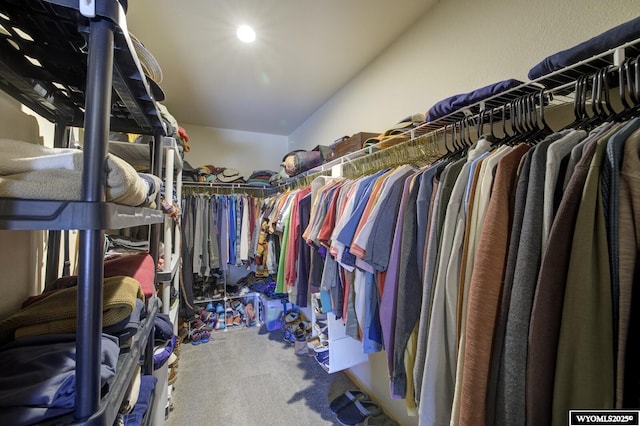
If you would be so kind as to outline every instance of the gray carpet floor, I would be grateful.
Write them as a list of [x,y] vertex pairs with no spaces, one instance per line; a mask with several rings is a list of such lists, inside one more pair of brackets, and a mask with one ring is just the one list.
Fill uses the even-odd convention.
[[202,425],[254,426],[261,425],[303,426],[338,425],[335,415],[329,410],[329,403],[348,389],[357,389],[344,373],[327,374],[311,355],[296,355],[293,346],[286,343],[280,330],[269,332],[263,326],[212,333],[211,341],[200,345],[182,344],[173,396],[173,408],[167,419],[166,426]]

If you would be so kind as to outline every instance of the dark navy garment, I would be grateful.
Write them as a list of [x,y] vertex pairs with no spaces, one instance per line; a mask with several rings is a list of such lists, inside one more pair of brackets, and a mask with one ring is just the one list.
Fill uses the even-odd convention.
[[620,45],[634,40],[640,38],[640,17],[639,17],[615,27],[603,33],[573,47],[559,52],[547,57],[530,69],[528,76],[531,80],[534,80],[558,70],[614,48]]
[[513,79],[506,80],[482,87],[471,92],[452,96],[442,100],[437,103],[430,108],[426,116],[426,121],[431,122],[456,111],[462,108],[473,104],[510,89],[523,84],[521,81]]
[[[0,363],[5,367],[0,374],[0,424],[17,426],[35,424],[47,419],[72,412],[75,406],[75,384],[76,348],[75,335],[63,334],[25,337],[0,347]],[[103,386],[115,376],[117,362],[120,351],[116,337],[102,333],[101,345],[100,385]]]
[[[303,238],[298,238],[298,248],[299,252],[297,268],[297,280],[296,284],[297,288],[297,293],[296,304],[301,307],[306,307],[307,303],[309,283],[309,279],[311,256],[311,248]],[[311,194],[308,194],[300,200],[298,209],[300,225],[300,229],[302,230],[306,229],[310,221],[311,201]]]
[[141,379],[140,387],[137,401],[131,413],[125,414],[123,418],[125,426],[138,426],[143,424],[144,416],[147,411],[153,395],[157,380],[156,377],[149,375],[143,375]]

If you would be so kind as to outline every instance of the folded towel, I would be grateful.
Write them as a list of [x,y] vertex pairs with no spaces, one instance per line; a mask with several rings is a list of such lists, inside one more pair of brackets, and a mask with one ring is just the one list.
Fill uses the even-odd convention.
[[[0,190],[0,197],[13,198],[54,200],[80,200],[82,187],[82,151],[73,149],[50,148],[18,141],[0,140]],[[108,154],[106,158],[106,201],[138,207],[147,201],[148,187],[132,166],[115,155]],[[11,153],[10,149],[15,149],[17,153]]]
[[[77,287],[72,287],[55,292],[49,297],[33,303],[0,322],[0,342],[5,342],[21,337],[46,334],[57,334],[72,333],[76,332],[77,296]],[[144,299],[138,281],[129,277],[119,276],[104,279],[103,308],[103,326],[109,326],[117,323],[131,315],[136,303],[136,299]]]
[[[140,286],[145,297],[148,298],[155,294],[155,268],[152,256],[146,252],[129,254],[115,254],[106,258],[104,262],[103,270],[105,278],[120,276],[128,276],[133,278],[140,283]],[[50,292],[61,289],[76,286],[78,279],[77,275],[62,276],[47,285],[46,284],[42,294],[29,297],[22,305],[23,308],[37,300],[48,297]],[[148,240],[141,243],[148,244]]]
[[568,49],[556,53],[547,57],[530,69],[528,76],[530,79],[534,80],[558,70],[604,52],[608,50],[613,49],[620,45],[640,38],[640,17],[639,17],[615,27],[599,35]]
[[83,159],[81,150],[69,148],[51,148],[40,145],[20,141],[5,139],[0,139],[0,175],[7,175],[38,170],[58,169],[73,170],[82,170]]
[[107,177],[106,196],[107,200],[115,203],[133,206],[139,206],[146,202],[148,195],[147,187],[134,168],[123,160],[113,155],[107,155]]

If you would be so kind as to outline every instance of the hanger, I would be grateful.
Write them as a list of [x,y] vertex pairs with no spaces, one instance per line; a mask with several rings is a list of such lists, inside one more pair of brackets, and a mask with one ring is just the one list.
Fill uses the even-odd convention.
[[[530,95],[530,99],[532,114],[532,121],[534,129],[529,137],[532,143],[543,140],[544,138],[553,133],[553,131],[548,124],[545,117],[545,107],[547,96],[550,102],[552,94],[545,95],[545,89],[541,88],[539,92]],[[535,107],[537,103],[538,107]]]
[[506,129],[507,116],[510,120],[510,115],[508,116],[506,110],[508,105],[510,104],[504,104],[501,109],[502,109],[502,131],[503,135],[501,139],[501,142],[507,140],[510,136]]
[[623,106],[623,113],[631,109],[632,107],[628,100],[627,94],[630,93],[630,87],[629,83],[631,83],[630,78],[630,69],[629,64],[631,60],[630,58],[625,58],[625,59],[618,69],[619,95],[620,100]]
[[574,87],[574,105],[573,109],[574,115],[574,121],[565,126],[563,129],[579,128],[589,117],[586,112],[586,84],[589,77],[588,75],[581,75],[576,81]]
[[523,140],[523,136],[526,132],[524,127],[522,113],[522,102],[521,98],[516,98],[508,103],[509,111],[509,118],[512,134],[510,135],[501,142],[504,144],[512,146],[519,142]]
[[591,95],[592,113],[590,117],[585,113],[586,118],[582,121],[578,127],[583,129],[589,131],[601,123],[611,119],[610,111],[606,109],[610,106],[608,90],[608,85],[605,81],[607,77],[609,66],[598,70],[588,78],[587,76],[587,80],[591,79],[592,83]]
[[489,113],[485,110],[481,110],[478,115],[478,119],[476,125],[476,132],[477,140],[481,138],[484,132],[485,116],[485,115]]

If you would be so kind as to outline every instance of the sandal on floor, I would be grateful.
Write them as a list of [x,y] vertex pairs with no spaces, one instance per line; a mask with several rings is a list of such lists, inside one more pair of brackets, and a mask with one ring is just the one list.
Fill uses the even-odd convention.
[[341,425],[348,426],[361,424],[367,417],[379,415],[381,412],[380,407],[371,401],[363,401],[357,400],[352,403],[346,405],[336,413],[337,418]]
[[347,405],[352,403],[358,400],[368,400],[369,398],[367,394],[359,390],[348,390],[341,395],[335,398],[330,404],[330,409],[334,414]]
[[192,332],[191,340],[191,344],[194,345],[199,345],[201,342],[202,337],[202,333],[201,331],[197,331],[193,333]]

